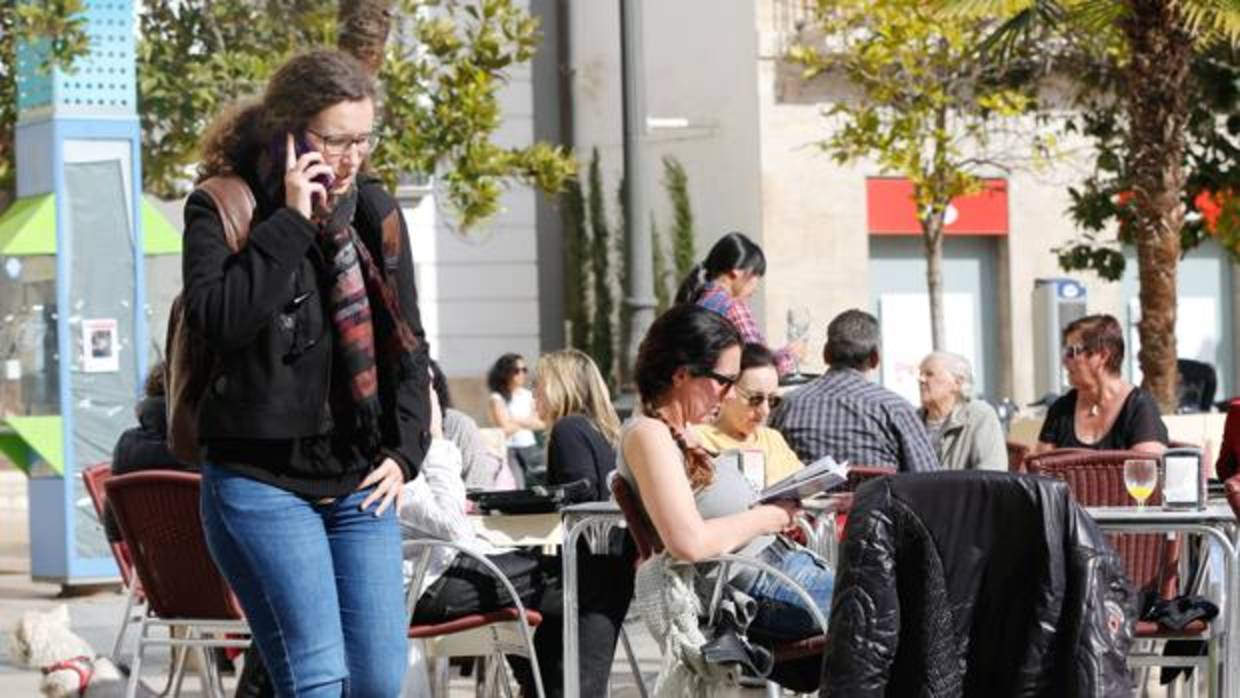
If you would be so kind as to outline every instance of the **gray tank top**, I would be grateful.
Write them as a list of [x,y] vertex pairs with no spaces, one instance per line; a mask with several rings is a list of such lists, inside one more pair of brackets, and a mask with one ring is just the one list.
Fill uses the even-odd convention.
[[[695,503],[703,519],[712,519],[743,512],[752,507],[758,495],[744,476],[736,459],[716,459],[713,479],[710,484],[694,493]],[[769,535],[762,535],[753,539],[734,552],[741,555],[754,556],[770,544],[776,537]],[[617,470],[633,489],[640,499],[641,495],[639,487],[626,461],[621,447],[617,449]],[[620,441],[622,445],[633,423],[631,419],[622,426]],[[677,467],[684,468],[684,456],[678,452]]]

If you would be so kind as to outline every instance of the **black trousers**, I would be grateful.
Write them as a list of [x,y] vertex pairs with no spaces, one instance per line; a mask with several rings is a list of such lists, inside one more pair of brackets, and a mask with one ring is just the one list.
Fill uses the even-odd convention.
[[[514,605],[510,595],[499,580],[479,562],[465,555],[458,555],[443,575],[427,588],[416,604],[412,620],[414,624],[436,623],[476,613],[485,613]],[[537,553],[522,550],[488,557],[511,582],[523,604],[528,608],[537,609],[543,590],[545,563]]]
[[[604,696],[606,692],[618,638],[633,595],[636,551],[626,531],[614,531],[607,554],[592,554],[583,546],[578,549],[578,615],[579,683],[581,696]],[[546,697],[557,698],[563,697],[563,608],[562,559],[557,556],[547,558],[549,566],[538,608],[543,616],[543,622],[536,631],[534,639]],[[531,684],[528,663],[522,658],[509,658],[519,681],[525,686]]]

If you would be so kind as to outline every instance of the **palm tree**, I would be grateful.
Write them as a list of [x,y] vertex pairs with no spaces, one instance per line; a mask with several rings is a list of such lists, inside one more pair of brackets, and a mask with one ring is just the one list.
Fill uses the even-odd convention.
[[337,16],[338,32],[337,44],[340,49],[356,57],[368,68],[372,75],[378,73],[383,63],[386,43],[392,24],[394,0],[344,0],[339,3]]
[[1219,40],[1235,41],[1240,35],[1240,6],[1229,0],[945,0],[958,11],[989,16],[1004,15],[1008,20],[982,47],[1003,54],[1017,43],[1032,41],[1047,29],[1061,34],[1096,35],[1117,29],[1122,48],[1115,95],[1123,102],[1128,120],[1128,140],[1123,169],[1129,178],[1138,263],[1141,315],[1138,327],[1141,345],[1138,357],[1147,386],[1165,412],[1173,412],[1177,404],[1176,339],[1177,264],[1181,254],[1181,232],[1185,213],[1182,203],[1186,177],[1183,167],[1189,107],[1184,83],[1190,79],[1190,65],[1195,52],[1203,45]]

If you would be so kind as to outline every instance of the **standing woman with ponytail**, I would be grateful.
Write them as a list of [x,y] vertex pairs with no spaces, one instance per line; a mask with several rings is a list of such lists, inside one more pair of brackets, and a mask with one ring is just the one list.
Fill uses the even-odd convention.
[[[694,266],[678,288],[675,303],[694,303],[725,317],[735,325],[744,343],[754,343],[767,346],[766,340],[753,318],[748,300],[756,290],[766,270],[766,260],[761,248],[741,232],[731,232],[719,239],[712,247],[704,261]],[[804,358],[807,346],[804,338],[774,352],[777,371],[780,377],[794,370],[797,361]]]
[[183,265],[185,320],[213,348],[216,358],[199,410],[203,526],[212,555],[240,601],[278,696],[390,698],[399,694],[406,661],[406,634],[396,502],[403,483],[415,476],[430,442],[427,349],[420,321],[406,229],[399,207],[377,182],[361,173],[374,142],[374,83],[360,63],[339,51],[317,50],[293,57],[274,73],[260,102],[236,108],[219,117],[204,138],[199,180],[228,175],[242,177],[257,201],[246,246],[234,254],[225,242],[220,213],[206,191],[195,191],[186,203]]

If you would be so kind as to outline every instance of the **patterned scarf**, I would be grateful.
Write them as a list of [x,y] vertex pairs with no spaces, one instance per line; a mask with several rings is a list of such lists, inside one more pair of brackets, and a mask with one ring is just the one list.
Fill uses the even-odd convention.
[[[335,198],[333,209],[323,219],[315,218],[319,228],[318,242],[329,262],[332,287],[329,299],[329,312],[337,340],[337,350],[349,377],[350,391],[355,407],[361,449],[369,455],[377,454],[380,440],[380,416],[382,411],[379,399],[376,363],[376,340],[385,357],[395,357],[412,352],[418,344],[400,309],[394,274],[386,278],[352,225],[358,201],[357,187]],[[385,252],[390,243],[384,235]],[[377,307],[372,305],[371,299],[378,301]]]

